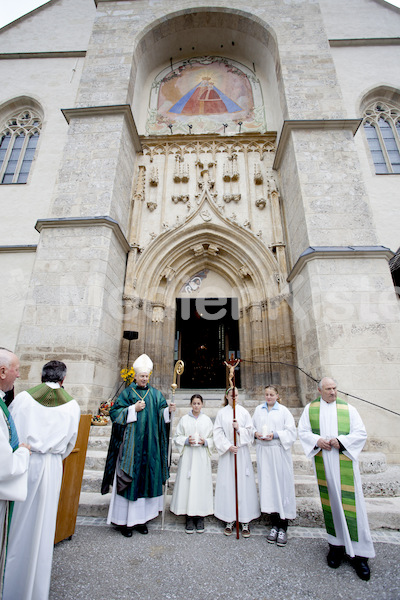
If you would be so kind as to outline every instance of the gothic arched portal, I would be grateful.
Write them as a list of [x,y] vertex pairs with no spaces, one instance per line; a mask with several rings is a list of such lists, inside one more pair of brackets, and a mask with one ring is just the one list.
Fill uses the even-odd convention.
[[[285,387],[285,402],[296,403],[296,377],[291,369],[286,369],[277,362],[294,363],[294,344],[290,321],[290,310],[281,289],[286,274],[274,248],[268,247],[261,237],[226,216],[211,194],[210,179],[206,180],[202,193],[184,221],[167,228],[152,240],[147,247],[135,246],[128,261],[124,301],[125,305],[124,329],[138,330],[139,338],[135,345],[136,353],[145,352],[151,355],[158,367],[153,379],[157,384],[167,387],[171,376],[173,361],[179,358],[186,359],[179,344],[183,317],[189,312],[198,312],[205,299],[216,298],[212,307],[206,302],[206,310],[215,315],[221,309],[220,324],[231,324],[232,347],[227,343],[219,353],[213,355],[213,360],[229,358],[228,350],[239,352],[242,359],[240,383],[248,394],[260,393],[262,387],[271,380]],[[146,209],[145,194],[135,198],[132,233],[134,238],[138,233],[134,224]],[[210,378],[193,377],[184,387],[192,387],[190,383],[199,387],[224,387],[225,383],[220,377],[212,386]],[[214,333],[220,336],[224,328],[216,329],[214,319],[203,319],[203,333],[214,326]],[[193,336],[193,348],[200,346]],[[193,326],[193,335],[200,330]],[[186,326],[185,337],[191,332]],[[237,335],[233,332],[235,319]],[[189,360],[194,361],[194,350]]]

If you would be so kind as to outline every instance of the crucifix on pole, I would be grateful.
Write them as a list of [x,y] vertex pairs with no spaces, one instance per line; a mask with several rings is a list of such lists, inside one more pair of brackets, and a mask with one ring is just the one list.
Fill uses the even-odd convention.
[[[232,390],[232,397],[233,421],[236,421],[236,399],[235,376],[235,369],[238,365],[240,363],[240,359],[232,359],[229,361],[224,361],[224,363],[229,370],[228,378],[229,382],[229,386]],[[236,538],[239,539],[239,514],[238,491],[238,486],[237,463],[237,455],[235,452],[234,457],[234,464],[235,486],[235,495],[236,517]],[[237,442],[236,430],[234,426],[233,430],[234,434],[234,446],[236,446]]]

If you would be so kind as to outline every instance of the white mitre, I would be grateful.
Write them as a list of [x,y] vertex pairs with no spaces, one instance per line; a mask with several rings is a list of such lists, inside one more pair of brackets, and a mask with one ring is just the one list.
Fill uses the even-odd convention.
[[149,356],[146,354],[142,354],[137,358],[133,364],[133,368],[136,374],[144,373],[149,374],[153,369],[153,363]]

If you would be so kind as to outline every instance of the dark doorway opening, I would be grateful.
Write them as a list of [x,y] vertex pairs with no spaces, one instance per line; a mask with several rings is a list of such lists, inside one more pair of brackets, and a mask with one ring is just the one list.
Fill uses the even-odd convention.
[[[192,389],[219,388],[225,388],[227,381],[226,375],[227,371],[224,361],[233,358],[240,358],[239,333],[238,323],[239,315],[238,298],[185,298],[177,300],[175,351],[175,359],[181,358],[185,364],[185,369],[180,381],[181,388]],[[235,374],[236,387],[240,387],[240,368],[236,367]]]

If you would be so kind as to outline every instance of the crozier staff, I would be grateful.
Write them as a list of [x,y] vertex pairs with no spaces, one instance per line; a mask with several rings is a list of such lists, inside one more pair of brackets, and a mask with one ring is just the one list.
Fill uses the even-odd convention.
[[360,416],[355,408],[337,397],[337,386],[333,379],[325,376],[317,386],[321,396],[306,406],[300,419],[298,427],[299,437],[307,457],[313,458],[318,481],[329,546],[327,561],[329,567],[338,568],[345,553],[350,557],[357,574],[362,580],[370,580],[369,558],[375,555],[368,522],[358,462],[358,458],[364,446],[367,434]]
[[135,379],[120,395],[110,411],[110,416],[113,423],[112,432],[102,485],[102,494],[108,493],[110,484],[113,484],[112,493],[107,522],[118,526],[125,537],[131,537],[134,529],[143,534],[148,534],[147,522],[156,517],[163,508],[163,494],[162,487],[169,475],[168,462],[168,442],[167,425],[175,408],[175,403],[168,405],[162,393],[149,385],[149,377],[153,367],[153,361],[145,354],[141,354],[134,363]]

